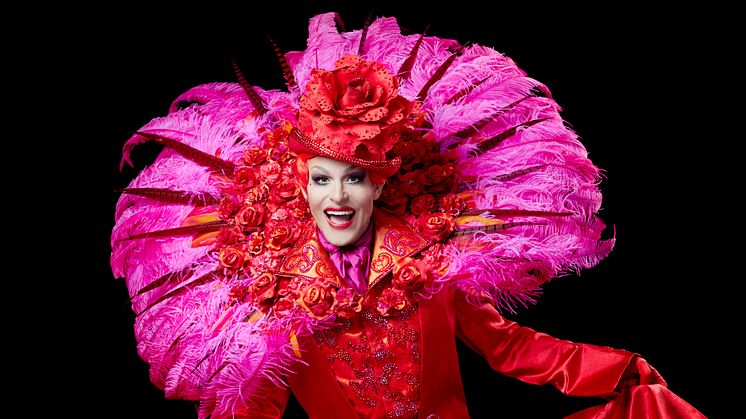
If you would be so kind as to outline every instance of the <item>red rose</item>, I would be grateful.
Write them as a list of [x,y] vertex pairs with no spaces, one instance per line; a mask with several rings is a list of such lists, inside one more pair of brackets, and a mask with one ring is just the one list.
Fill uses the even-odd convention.
[[265,240],[263,232],[255,232],[250,235],[246,241],[246,245],[247,249],[250,254],[255,256],[261,254],[264,250],[264,240]]
[[405,308],[408,302],[404,293],[402,290],[395,288],[386,288],[381,294],[378,299],[377,309],[380,314],[386,316],[391,315],[393,310],[399,311]]
[[416,196],[421,194],[424,192],[425,174],[422,170],[414,170],[397,176],[400,183],[399,191],[406,196]]
[[362,310],[362,296],[350,288],[345,287],[338,290],[336,294],[337,306],[336,311],[338,316],[344,318],[351,318]]
[[244,205],[241,209],[235,216],[235,221],[236,225],[243,227],[246,231],[250,231],[253,228],[258,226],[262,223],[265,211],[262,207],[255,205],[248,206]]
[[426,283],[430,282],[431,277],[425,264],[410,257],[405,257],[396,262],[393,274],[392,284],[397,287],[410,292],[415,292],[422,288]]
[[221,249],[219,255],[219,260],[222,266],[229,269],[233,270],[237,270],[242,267],[247,258],[244,245],[230,245]]
[[[417,111],[416,102],[411,102],[398,94],[398,79],[380,63],[367,61],[360,57],[348,54],[336,62],[334,70],[330,71],[319,69],[312,70],[310,80],[300,101],[301,106],[298,117],[298,127],[303,134],[336,151],[357,151],[356,157],[375,160],[382,160],[386,152],[395,144],[408,117]],[[356,149],[359,144],[364,147]]]
[[230,227],[225,227],[220,230],[216,239],[216,248],[222,248],[226,246],[244,241],[246,237],[241,228],[234,226],[228,226]]
[[461,197],[457,195],[450,194],[441,198],[439,205],[442,210],[446,213],[451,215],[456,216],[467,207],[464,201]]
[[294,178],[288,178],[281,181],[276,185],[272,188],[271,199],[272,202],[277,204],[288,201],[294,198],[300,194],[300,188],[298,184]]
[[419,216],[417,222],[420,231],[429,238],[437,241],[441,241],[448,237],[453,230],[455,225],[455,221],[452,215],[444,213],[424,213]]
[[266,161],[267,155],[267,151],[259,146],[254,146],[243,152],[243,159],[244,163],[248,166],[256,166],[262,164]]
[[273,305],[273,310],[275,314],[282,315],[288,314],[289,310],[294,307],[293,301],[289,299],[285,298],[281,298]]
[[397,156],[401,157],[402,161],[401,167],[405,169],[409,169],[413,166],[421,161],[421,157],[425,151],[425,146],[419,141],[400,141],[399,143],[395,144],[392,150]]
[[262,305],[267,305],[268,301],[274,298],[276,294],[277,282],[276,278],[272,273],[266,272],[260,275],[251,283],[249,292],[253,301],[257,304]]
[[220,219],[225,220],[231,219],[236,212],[238,211],[240,207],[239,203],[234,200],[230,197],[225,196],[221,199],[219,208],[218,212]]
[[414,197],[411,204],[411,210],[414,215],[419,215],[423,213],[429,212],[433,209],[435,202],[434,196],[429,194],[421,195]]
[[281,175],[282,169],[281,165],[275,161],[271,161],[260,166],[259,171],[259,175],[262,180],[269,184],[275,184],[279,179]]
[[256,181],[255,173],[253,169],[246,167],[240,167],[234,174],[234,184],[239,191],[245,190],[255,185]]
[[245,203],[251,205],[265,201],[269,195],[269,187],[265,184],[261,184],[251,188],[246,194],[244,198]]
[[334,295],[334,291],[331,287],[315,284],[311,284],[301,291],[300,296],[297,300],[298,305],[307,310],[312,317],[319,319],[327,317],[330,313],[335,301]]
[[450,261],[446,254],[444,245],[440,243],[437,243],[422,252],[422,262],[433,271],[443,275],[447,272]]
[[445,164],[441,165],[435,164],[428,167],[425,173],[425,177],[428,191],[435,192],[443,192],[450,191],[455,183],[453,177],[454,167],[450,164]]
[[299,232],[299,228],[286,221],[278,222],[268,227],[269,236],[267,238],[266,243],[266,247],[276,251],[293,243],[298,238]]

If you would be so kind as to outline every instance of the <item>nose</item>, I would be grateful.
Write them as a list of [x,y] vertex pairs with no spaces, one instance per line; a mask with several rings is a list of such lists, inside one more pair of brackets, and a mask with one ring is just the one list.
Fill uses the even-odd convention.
[[332,185],[332,190],[330,194],[330,199],[335,203],[339,204],[344,202],[348,200],[348,195],[346,191],[345,186],[343,182],[335,182],[333,186]]

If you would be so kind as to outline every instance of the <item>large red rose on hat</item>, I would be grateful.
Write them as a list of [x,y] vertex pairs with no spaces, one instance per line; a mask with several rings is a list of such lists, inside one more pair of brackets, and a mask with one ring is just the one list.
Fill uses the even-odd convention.
[[380,63],[368,61],[354,55],[346,55],[336,62],[334,70],[330,71],[316,69],[312,71],[311,78],[300,101],[301,106],[298,117],[298,127],[305,136],[330,149],[345,155],[367,160],[385,160],[385,154],[397,142],[408,117],[417,111],[418,103],[398,95],[398,79]]

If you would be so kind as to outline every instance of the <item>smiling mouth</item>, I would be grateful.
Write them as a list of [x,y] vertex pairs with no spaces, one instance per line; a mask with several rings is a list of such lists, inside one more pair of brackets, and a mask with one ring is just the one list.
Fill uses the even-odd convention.
[[347,210],[325,210],[324,212],[331,227],[339,229],[343,229],[349,227],[352,223],[355,213],[355,211],[351,209]]

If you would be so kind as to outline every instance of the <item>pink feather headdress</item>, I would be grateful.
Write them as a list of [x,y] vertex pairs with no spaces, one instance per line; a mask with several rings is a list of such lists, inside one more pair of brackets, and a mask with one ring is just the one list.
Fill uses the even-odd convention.
[[[311,18],[307,50],[280,54],[290,91],[264,90],[249,84],[237,70],[239,83],[215,83],[194,87],[176,99],[168,114],[145,125],[125,143],[123,164],[134,146],[150,140],[166,146],[163,152],[129,184],[118,202],[112,240],[111,266],[116,276],[125,277],[136,316],[135,329],[140,356],[151,365],[151,379],[171,397],[200,400],[199,417],[219,418],[250,409],[263,386],[280,385],[301,359],[296,338],[323,328],[345,312],[339,310],[341,295],[319,295],[322,304],[311,308],[296,303],[274,271],[312,219],[294,176],[298,153],[329,155],[382,172],[388,179],[378,206],[408,222],[435,243],[426,260],[447,260],[432,271],[435,281],[418,295],[423,299],[445,287],[460,287],[475,301],[489,301],[504,311],[535,300],[543,283],[566,272],[593,266],[612,250],[614,239],[600,239],[605,226],[596,216],[602,200],[597,186],[601,176],[574,133],[565,126],[548,89],[518,68],[511,59],[490,48],[422,35],[403,36],[394,18],[380,18],[362,30],[339,33],[332,13]],[[348,71],[339,87],[330,79]],[[372,76],[374,80],[349,76],[356,71]]]

